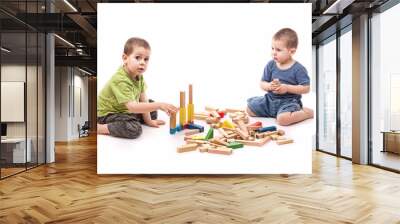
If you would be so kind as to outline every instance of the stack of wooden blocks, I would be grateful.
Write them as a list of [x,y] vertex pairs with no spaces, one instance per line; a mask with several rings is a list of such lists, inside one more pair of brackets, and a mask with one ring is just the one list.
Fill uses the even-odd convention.
[[[194,114],[195,119],[205,120],[210,126],[209,130],[205,136],[199,134],[200,130],[188,130],[185,134],[184,140],[187,143],[177,148],[178,153],[200,150],[200,152],[217,153],[215,154],[231,155],[234,149],[242,148],[244,145],[255,146],[262,146],[271,140],[276,142],[279,145],[293,143],[293,140],[284,136],[285,132],[282,130],[276,130],[276,126],[263,127],[260,121],[250,124],[248,115],[243,110],[229,109],[222,110],[206,107],[206,112],[198,114]],[[222,120],[227,113],[231,119]],[[213,131],[216,130],[217,134]]]

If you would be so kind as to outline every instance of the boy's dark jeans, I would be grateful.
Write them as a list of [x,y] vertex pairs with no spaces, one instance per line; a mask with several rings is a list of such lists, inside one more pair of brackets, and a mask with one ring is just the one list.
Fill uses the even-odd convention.
[[[142,114],[128,113],[116,113],[112,114],[108,114],[105,116],[96,118],[99,124],[108,124],[108,128],[111,136],[125,138],[133,139],[137,138],[141,135],[142,131],[141,124],[144,124],[144,120]],[[150,113],[152,120],[157,119],[157,110]],[[149,102],[155,102],[150,99]]]

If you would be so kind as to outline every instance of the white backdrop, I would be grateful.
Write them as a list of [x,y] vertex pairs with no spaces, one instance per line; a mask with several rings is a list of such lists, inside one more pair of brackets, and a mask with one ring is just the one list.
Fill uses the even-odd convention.
[[244,105],[248,97],[264,94],[259,88],[259,82],[265,65],[270,59],[271,40],[274,33],[284,27],[294,28],[299,37],[299,46],[295,58],[306,67],[311,75],[311,4],[98,4],[98,92],[122,63],[123,46],[127,39],[134,36],[146,39],[151,44],[152,52],[148,69],[144,74],[145,79],[148,85],[148,96],[158,101],[166,101],[179,104],[179,90],[187,90],[188,83],[193,83],[195,92],[195,105],[203,107],[204,102],[218,106],[233,106],[232,103]]
[[[246,106],[246,99],[253,96],[265,94],[259,89],[259,84],[265,64],[271,59],[271,41],[273,34],[282,28],[287,27],[294,29],[297,33],[299,38],[299,44],[295,59],[305,66],[311,77],[311,45],[311,4],[265,4],[261,3],[253,4],[156,4],[152,3],[138,4],[112,4],[104,3],[98,5],[98,92],[102,88],[122,63],[123,45],[129,37],[140,37],[145,39],[150,43],[152,50],[148,69],[144,74],[148,88],[147,95],[154,100],[172,103],[178,106],[179,102],[179,91],[188,89],[188,84],[193,83],[195,112],[203,111],[205,105],[221,108],[231,107],[236,108]],[[102,173],[135,173],[135,169],[128,168],[123,172],[119,169],[106,170]],[[121,139],[104,136],[99,136],[99,142],[107,138],[106,145]],[[304,105],[313,108],[312,98],[306,95]],[[136,143],[146,138],[146,130],[139,140],[129,140],[127,145]],[[311,128],[308,134],[310,141],[313,132]],[[161,134],[168,135],[167,126]],[[193,173],[205,173],[200,170],[192,170]],[[99,144],[98,150],[108,147]],[[311,152],[311,143],[305,145]],[[146,148],[146,143],[142,142],[141,147]],[[151,172],[147,167],[146,173]],[[264,169],[260,173],[269,171]],[[310,167],[306,163],[304,167]]]

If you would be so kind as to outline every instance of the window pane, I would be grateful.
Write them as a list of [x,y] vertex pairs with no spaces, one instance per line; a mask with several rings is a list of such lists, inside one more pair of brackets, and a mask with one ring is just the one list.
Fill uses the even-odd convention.
[[[380,14],[374,15],[371,21],[372,25],[372,81],[371,79],[372,90],[372,163],[393,169],[400,170],[400,113],[399,109],[400,83],[400,65],[398,61],[398,53],[400,50],[400,34],[397,30],[393,28],[398,26],[398,21],[400,21],[400,3],[392,8]],[[391,132],[392,130],[398,132]]]
[[341,155],[351,158],[352,156],[352,49],[352,32],[350,31],[340,36],[340,70],[341,68],[340,76],[340,109],[341,131],[341,145],[340,149],[341,151]]
[[336,153],[336,41],[334,40],[322,45],[318,49],[318,86],[318,105],[319,109],[318,114],[318,148],[321,150],[333,153]]

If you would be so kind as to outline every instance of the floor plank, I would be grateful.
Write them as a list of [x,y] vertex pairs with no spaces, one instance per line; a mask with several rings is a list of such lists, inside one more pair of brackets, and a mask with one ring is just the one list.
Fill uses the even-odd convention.
[[307,175],[135,175],[104,175],[100,176],[96,174],[96,136],[91,136],[67,144],[59,142],[56,146],[56,163],[39,167],[0,181],[0,223],[162,223],[400,223],[400,175],[369,166],[355,165],[347,160],[341,159],[319,152],[313,152],[313,175]]

